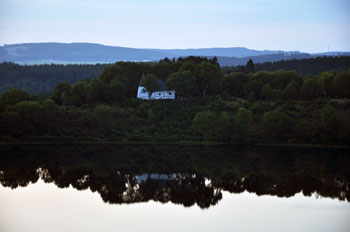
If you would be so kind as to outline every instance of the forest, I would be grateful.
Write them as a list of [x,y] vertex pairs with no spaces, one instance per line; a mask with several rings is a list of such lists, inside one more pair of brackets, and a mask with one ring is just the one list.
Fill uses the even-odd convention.
[[[5,91],[11,88],[16,88],[21,89],[31,94],[37,94],[42,98],[48,97],[57,84],[61,82],[66,82],[70,84],[74,84],[83,80],[89,80],[99,76],[103,69],[105,67],[110,64],[70,64],[66,65],[60,64],[30,65],[21,65],[9,62],[0,63],[0,94]],[[343,72],[349,70],[350,56],[328,57],[322,57],[303,59],[283,60],[275,62],[256,63],[255,66],[256,71],[263,71],[294,70],[298,73],[304,76],[309,74],[318,75],[323,72],[328,71]],[[230,67],[222,65],[221,69],[224,74],[229,74],[233,72],[245,72],[245,66],[234,66]],[[223,59],[221,56],[217,60]]]
[[70,64],[66,65],[60,64],[31,65],[21,65],[8,62],[0,63],[0,93],[1,93],[11,88],[11,87],[21,89],[29,93],[33,94],[33,93],[46,96],[49,95],[56,85],[61,82],[65,82],[73,84],[81,80],[97,77],[102,71],[106,64],[96,64],[92,65],[82,64]]
[[[216,58],[188,57],[175,60],[164,59],[156,63],[119,62],[104,67],[101,73],[96,78],[88,78],[73,84],[62,82],[56,85],[52,92],[46,99],[19,89],[12,88],[3,92],[0,98],[1,141],[12,142],[24,141],[29,142],[51,141],[58,142],[100,141],[121,142],[160,142],[254,144],[314,144],[347,146],[350,141],[350,72],[326,71],[316,75],[302,75],[295,71],[280,70],[276,71],[257,71],[257,66],[251,60],[242,68],[227,74],[219,66]],[[176,90],[176,100],[145,101],[136,98],[137,89],[142,75],[145,75],[144,87],[151,93],[158,90],[157,79],[164,81],[168,89]]]
[[[318,56],[320,57],[299,59],[283,60],[272,62],[262,62],[256,63],[256,71],[268,71],[289,70],[293,70],[297,72],[302,75],[306,75],[310,74],[317,75],[323,72],[333,70],[331,71],[342,72],[349,70],[350,56],[338,56],[334,57],[330,56]],[[244,65],[239,66],[223,67],[223,71],[226,75],[234,71],[244,71]]]

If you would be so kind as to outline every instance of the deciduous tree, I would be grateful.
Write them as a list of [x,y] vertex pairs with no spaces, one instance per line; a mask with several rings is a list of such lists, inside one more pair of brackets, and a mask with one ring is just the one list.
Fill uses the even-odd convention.
[[106,105],[97,105],[93,112],[93,115],[97,123],[101,133],[103,137],[107,136],[110,131],[111,131],[113,124],[113,113],[111,107],[110,107]]
[[62,97],[63,92],[69,93],[71,89],[71,85],[69,83],[61,82],[63,83],[59,83],[54,89],[51,95],[51,97],[57,104],[61,105],[63,104]]
[[149,94],[149,98],[151,97],[152,93],[158,90],[159,90],[160,87],[158,83],[158,79],[155,75],[151,74],[147,74],[144,79],[142,84],[145,89],[148,93]]
[[191,94],[194,93],[196,85],[196,79],[194,75],[189,71],[181,71],[171,74],[170,78],[166,81],[166,85],[168,89],[176,90],[175,91],[178,98],[186,97],[187,98],[193,95]]
[[56,103],[51,99],[47,99],[43,102],[42,106],[44,113],[47,119],[47,133],[49,137],[51,134],[52,122],[56,116],[56,115],[58,111],[58,107]]

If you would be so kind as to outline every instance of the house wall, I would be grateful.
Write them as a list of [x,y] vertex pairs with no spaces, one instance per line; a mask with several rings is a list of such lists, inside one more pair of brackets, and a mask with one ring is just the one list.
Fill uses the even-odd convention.
[[153,92],[150,98],[149,97],[148,92],[144,91],[145,90],[144,87],[140,86],[139,85],[138,91],[137,98],[139,98],[147,100],[152,99],[156,100],[163,99],[175,99],[175,92],[174,90],[166,91],[159,91]]
[[148,92],[144,91],[144,87],[140,86],[138,88],[137,98],[139,98],[147,100],[149,99]]

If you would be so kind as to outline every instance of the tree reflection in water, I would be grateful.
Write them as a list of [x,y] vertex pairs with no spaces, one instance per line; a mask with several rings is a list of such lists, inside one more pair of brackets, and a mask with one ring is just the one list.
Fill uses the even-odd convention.
[[119,204],[141,202],[152,200],[164,203],[170,202],[188,207],[196,204],[201,208],[207,208],[216,204],[222,199],[222,191],[227,191],[231,193],[238,193],[246,191],[262,195],[271,195],[281,197],[290,197],[301,191],[306,197],[315,192],[321,196],[350,201],[350,161],[349,150],[345,149],[270,148],[262,147],[228,146],[150,146],[130,146],[100,145],[82,146],[16,145],[0,147],[0,181],[3,186],[14,188],[26,186],[30,183],[34,183],[40,178],[49,183],[53,182],[60,188],[72,186],[78,190],[89,189],[93,192],[97,191],[105,202],[113,204]]

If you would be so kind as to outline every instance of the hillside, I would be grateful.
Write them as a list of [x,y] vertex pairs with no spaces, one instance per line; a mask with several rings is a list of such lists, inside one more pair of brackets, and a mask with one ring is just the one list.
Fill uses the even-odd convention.
[[308,58],[315,56],[331,55],[334,56],[350,54],[340,52],[311,54],[303,53],[296,51],[279,51],[265,50],[261,51],[249,49],[241,47],[221,48],[180,49],[140,49],[124,47],[111,46],[89,43],[26,43],[22,44],[13,44],[0,46],[0,62],[13,62],[23,64],[36,64],[59,63],[63,64],[72,63],[83,63],[87,64],[100,63],[113,63],[117,61],[157,61],[166,57],[170,58],[174,58],[190,56],[202,56],[211,57],[215,56],[219,57],[219,62],[221,66],[233,66],[245,64],[251,57],[255,63],[270,62],[282,60]]

